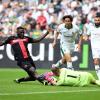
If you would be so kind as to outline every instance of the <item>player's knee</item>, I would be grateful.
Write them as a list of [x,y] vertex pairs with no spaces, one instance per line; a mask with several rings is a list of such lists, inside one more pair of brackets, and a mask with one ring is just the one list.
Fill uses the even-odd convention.
[[98,59],[94,59],[94,64],[97,65],[99,64],[99,60]]
[[62,59],[62,63],[66,63],[66,58],[64,56]]
[[71,60],[71,55],[69,54],[65,54],[65,56],[66,62],[70,62]]
[[66,62],[71,62],[71,60],[72,62],[71,57],[67,57],[66,60]]

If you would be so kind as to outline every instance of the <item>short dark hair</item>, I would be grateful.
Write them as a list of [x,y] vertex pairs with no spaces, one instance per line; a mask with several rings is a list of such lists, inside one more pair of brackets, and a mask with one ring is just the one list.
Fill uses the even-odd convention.
[[97,12],[96,15],[96,17],[100,17],[100,12]]
[[99,9],[96,7],[92,7],[91,10],[93,11],[97,11]]
[[21,26],[20,26],[16,28],[18,29],[16,30],[24,29],[22,30],[26,29]]
[[53,67],[52,66],[51,71],[55,73],[55,72],[59,72],[57,71],[61,68],[57,67]]
[[67,17],[68,18],[72,21],[73,21],[73,17],[70,15],[67,15],[63,16],[62,20],[64,21]]
[[26,33],[25,32],[26,29],[21,26],[20,26],[18,27],[17,28],[17,32],[18,34],[22,33]]

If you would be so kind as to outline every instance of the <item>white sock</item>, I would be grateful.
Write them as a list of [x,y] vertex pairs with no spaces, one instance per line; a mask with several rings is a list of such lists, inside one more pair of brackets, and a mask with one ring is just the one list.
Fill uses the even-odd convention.
[[67,62],[67,68],[69,69],[73,69],[72,62]]
[[60,67],[63,63],[62,64],[62,60],[59,60],[55,65],[56,67]]
[[95,68],[98,79],[100,80],[100,69],[99,65],[95,65]]

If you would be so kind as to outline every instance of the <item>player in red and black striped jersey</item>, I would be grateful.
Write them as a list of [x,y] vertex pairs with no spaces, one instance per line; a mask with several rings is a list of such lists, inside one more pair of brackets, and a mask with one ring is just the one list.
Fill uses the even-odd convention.
[[24,36],[26,30],[22,27],[18,27],[17,30],[17,36],[11,36],[7,38],[8,39],[3,42],[0,42],[0,46],[8,44],[11,44],[12,45],[12,49],[14,54],[15,60],[17,61],[17,65],[19,66],[27,72],[29,76],[27,77],[22,78],[14,80],[16,81],[14,82],[21,83],[19,82],[32,81],[37,80],[41,82],[41,81],[38,77],[37,73],[36,72],[36,67],[32,59],[28,50],[27,45],[30,43],[37,43],[39,42],[46,37],[49,33],[49,28],[47,32],[47,33],[40,37],[41,38],[35,39],[31,38],[26,36]]

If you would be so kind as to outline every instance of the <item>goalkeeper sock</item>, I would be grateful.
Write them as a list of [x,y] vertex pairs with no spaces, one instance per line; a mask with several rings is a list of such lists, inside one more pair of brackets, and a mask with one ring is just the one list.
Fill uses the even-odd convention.
[[100,80],[100,69],[99,65],[95,65],[95,68],[98,79]]

